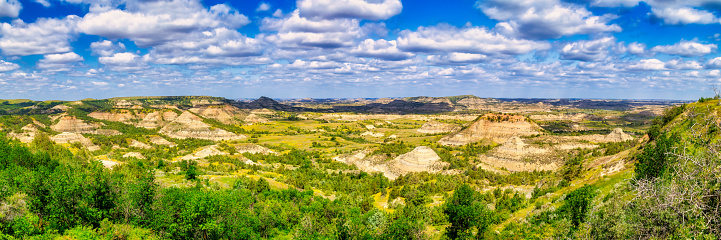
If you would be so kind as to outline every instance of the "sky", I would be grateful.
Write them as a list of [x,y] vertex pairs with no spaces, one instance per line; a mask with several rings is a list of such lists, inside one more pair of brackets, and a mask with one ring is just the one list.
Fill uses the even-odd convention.
[[0,99],[69,100],[131,96],[205,95],[232,98],[335,98],[475,95],[480,97],[519,98],[689,99],[713,95],[712,87],[721,83],[721,57],[718,47],[721,36],[721,0],[392,0],[245,0],[239,1],[205,0],[0,0]]

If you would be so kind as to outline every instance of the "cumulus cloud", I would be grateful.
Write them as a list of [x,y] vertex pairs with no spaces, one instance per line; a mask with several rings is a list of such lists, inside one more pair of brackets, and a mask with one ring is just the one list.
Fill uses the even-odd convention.
[[631,64],[627,65],[626,69],[628,70],[637,71],[643,71],[662,70],[666,70],[666,64],[663,62],[657,59],[643,59],[638,62]]
[[400,13],[402,9],[402,5],[400,0],[315,0],[300,0],[296,3],[302,17],[331,19],[342,18],[357,18],[371,20],[385,20]]
[[292,63],[287,65],[287,67],[295,69],[331,69],[339,67],[341,64],[336,62],[332,62],[312,61],[306,61],[299,59],[297,60],[296,60]]
[[0,0],[0,17],[6,17],[17,18],[21,9],[22,9],[22,5],[19,1],[15,0]]
[[[690,24],[708,24],[719,23],[720,19],[715,16],[713,12],[703,8],[717,6],[719,1],[711,0],[644,0],[645,3],[651,6],[651,15],[662,20],[667,24],[677,25]],[[593,0],[590,6],[599,7],[634,7],[642,0]]]
[[580,34],[589,34],[605,32],[621,32],[621,27],[615,24],[608,24],[608,22],[617,16],[610,14],[600,16],[596,16],[591,12],[580,6],[568,4],[563,4],[558,0],[490,0],[488,1],[478,1],[477,5],[480,10],[490,18],[501,21],[507,21],[505,23],[510,32],[520,37],[528,39],[551,39]]
[[199,33],[189,34],[186,39],[180,39],[154,47],[148,57],[152,61],[156,63],[167,64],[178,64],[201,63],[236,65],[248,63],[235,58],[243,57],[258,56],[262,54],[264,45],[260,40],[247,37],[234,30],[223,28],[218,28],[211,31],[206,31]]
[[350,51],[352,55],[353,54],[360,57],[364,57],[375,58],[394,61],[407,59],[412,57],[413,54],[401,51],[397,48],[397,44],[395,40],[387,41],[383,39],[374,40],[372,39],[367,39],[362,42],[354,49]]
[[10,23],[3,23],[0,26],[0,32],[2,36],[0,39],[0,48],[4,55],[17,56],[58,53],[68,52],[72,50],[69,40],[76,35],[76,24],[80,17],[74,15],[70,15],[63,19],[53,19],[39,18],[36,22],[28,24],[20,19],[16,19]]
[[262,12],[270,10],[271,6],[271,5],[265,2],[261,2],[257,8],[256,7],[256,12]]
[[591,2],[591,6],[602,7],[617,7],[621,6],[626,7],[632,7],[637,6],[640,0],[594,0]]
[[589,61],[599,61],[605,59],[608,55],[609,51],[607,50],[615,45],[615,38],[611,37],[607,37],[594,40],[572,42],[565,45],[559,50],[560,55],[562,59],[572,60]]
[[542,42],[518,39],[514,39],[492,31],[482,27],[472,27],[458,28],[446,25],[439,25],[428,27],[420,27],[415,31],[405,30],[400,32],[397,40],[398,48],[405,51],[418,52],[457,52],[461,53],[502,54],[513,55],[524,54],[536,50],[545,50],[550,48],[550,44],[546,42]]
[[125,46],[124,44],[119,42],[115,44],[111,41],[107,40],[103,40],[103,41],[94,42],[90,44],[90,48],[91,48],[93,54],[99,56],[109,56],[113,55],[116,51],[123,51],[125,50]]
[[483,54],[465,53],[452,52],[444,55],[430,55],[425,59],[429,62],[438,65],[461,65],[477,63],[483,62],[488,60],[488,56]]
[[664,53],[672,55],[677,55],[686,57],[701,56],[709,54],[716,51],[719,47],[715,44],[704,44],[697,42],[697,40],[690,41],[682,40],[676,44],[670,45],[661,45],[651,48],[651,51],[656,52]]
[[183,38],[187,33],[222,27],[234,29],[246,25],[250,22],[247,17],[239,13],[225,4],[214,5],[208,9],[204,8],[201,3],[194,1],[172,0],[174,1],[147,1],[137,6],[129,7],[125,10],[115,9],[104,11],[88,13],[78,24],[79,29],[86,34],[97,35],[113,39],[129,39],[133,41],[140,47],[148,47],[158,45],[176,39]]
[[65,71],[70,70],[68,67],[70,64],[83,61],[85,59],[79,55],[74,52],[67,52],[69,53],[55,54],[51,54],[45,55],[43,59],[39,60],[38,64],[38,68],[49,69],[56,71]]
[[626,49],[627,49],[627,52],[636,55],[641,55],[645,54],[646,48],[646,44],[642,43],[634,42],[628,45]]
[[1,60],[0,61],[0,72],[4,72],[16,70],[20,68],[21,67],[17,64],[12,62],[8,62]]
[[717,57],[715,58],[710,60],[705,64],[705,68],[712,69],[721,69],[721,57]]
[[277,34],[267,35],[265,39],[281,47],[290,48],[318,47],[325,48],[335,48],[352,45],[354,40],[361,36],[362,32],[357,19],[334,19],[330,20],[322,19],[310,19],[300,16],[298,9],[285,18],[266,18],[262,21],[261,30],[277,31]]
[[36,0],[34,1],[44,6],[45,7],[50,7],[51,5],[49,1],[47,0]]
[[674,59],[666,62],[664,66],[669,69],[684,70],[694,70],[704,68],[696,61],[684,61],[676,59]]
[[719,19],[715,17],[713,13],[705,10],[701,10],[688,7],[682,7],[678,8],[652,8],[653,15],[664,20],[665,23],[670,24],[692,24],[694,23],[701,24],[718,23]]
[[145,61],[143,58],[134,53],[126,52],[121,53],[116,53],[111,56],[102,57],[98,58],[98,62],[105,65],[111,69],[115,71],[134,71],[141,70],[147,68]]

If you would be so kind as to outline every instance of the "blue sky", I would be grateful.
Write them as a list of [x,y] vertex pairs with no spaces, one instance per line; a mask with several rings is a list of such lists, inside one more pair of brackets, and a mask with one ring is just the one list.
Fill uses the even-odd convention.
[[261,96],[280,98],[333,98],[474,95],[484,97],[655,99],[692,99],[712,95],[711,86],[721,83],[721,56],[717,47],[721,37],[721,2],[717,0],[454,0],[441,1],[421,0],[285,0],[281,1],[161,0],[0,0],[0,98],[17,98],[70,100],[127,96],[186,95],[208,95],[232,98],[255,98]]

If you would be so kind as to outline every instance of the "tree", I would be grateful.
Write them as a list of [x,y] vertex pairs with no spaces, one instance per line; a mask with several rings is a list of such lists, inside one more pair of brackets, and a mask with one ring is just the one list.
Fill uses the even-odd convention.
[[660,177],[667,169],[672,155],[668,155],[673,152],[674,143],[679,142],[679,138],[677,134],[672,134],[664,133],[659,136],[654,143],[649,144],[645,146],[642,153],[636,157],[635,170],[637,179],[650,179]]
[[591,206],[592,201],[596,194],[595,192],[595,188],[589,185],[584,185],[583,187],[579,188],[568,194],[564,203],[559,210],[562,214],[566,214],[570,219],[572,224],[576,229],[581,223],[585,222],[586,216]]
[[446,204],[444,212],[448,217],[448,219],[451,224],[446,230],[447,236],[452,239],[464,238],[468,238],[472,236],[472,228],[476,226],[477,232],[477,237],[482,237],[490,222],[488,219],[488,211],[485,205],[478,201],[477,202],[476,192],[472,189],[466,183],[457,188],[450,200]]

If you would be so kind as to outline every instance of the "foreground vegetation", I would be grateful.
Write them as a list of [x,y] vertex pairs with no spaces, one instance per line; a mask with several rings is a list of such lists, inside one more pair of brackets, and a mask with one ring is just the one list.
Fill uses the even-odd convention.
[[[475,143],[453,147],[435,144],[441,135],[419,135],[411,130],[422,124],[412,120],[387,121],[389,131],[403,140],[376,140],[358,135],[374,120],[345,123],[299,119],[298,115],[280,112],[273,125],[233,125],[205,119],[211,126],[249,135],[249,139],[217,142],[197,139],[168,139],[177,146],[155,146],[148,149],[132,147],[128,139],[147,141],[148,136],[160,135],[156,129],[137,128],[130,124],[87,118],[87,112],[100,110],[111,111],[113,107],[102,101],[91,101],[68,112],[81,119],[96,122],[123,134],[113,136],[86,134],[102,150],[90,152],[79,144],[54,144],[48,136],[57,133],[47,127],[27,145],[0,133],[0,239],[396,239],[533,239],[566,238],[621,239],[666,239],[689,238],[716,239],[720,237],[721,169],[718,153],[719,127],[715,118],[721,111],[713,99],[668,109],[649,126],[637,126],[648,131],[647,140],[599,144],[597,149],[570,149],[558,171],[491,172],[477,166],[478,156],[492,150],[497,144]],[[390,160],[420,145],[431,147],[455,174],[410,173],[392,180],[379,173],[368,173],[328,157],[367,148],[371,154]],[[4,111],[12,114],[0,116],[4,132],[14,132],[35,121],[49,126],[53,122],[44,111],[60,103],[48,102],[39,109],[29,109],[26,101],[18,101],[15,106],[6,101]],[[118,155],[114,150],[124,148],[142,153],[147,159],[130,158],[112,168],[105,167],[97,160]],[[180,156],[212,144],[230,154],[210,156],[201,160],[178,160]],[[278,153],[235,154],[236,145],[258,143]],[[619,159],[622,167],[610,172],[610,166],[595,164],[601,159]],[[191,99],[180,97],[153,101],[178,101],[192,107]]]

